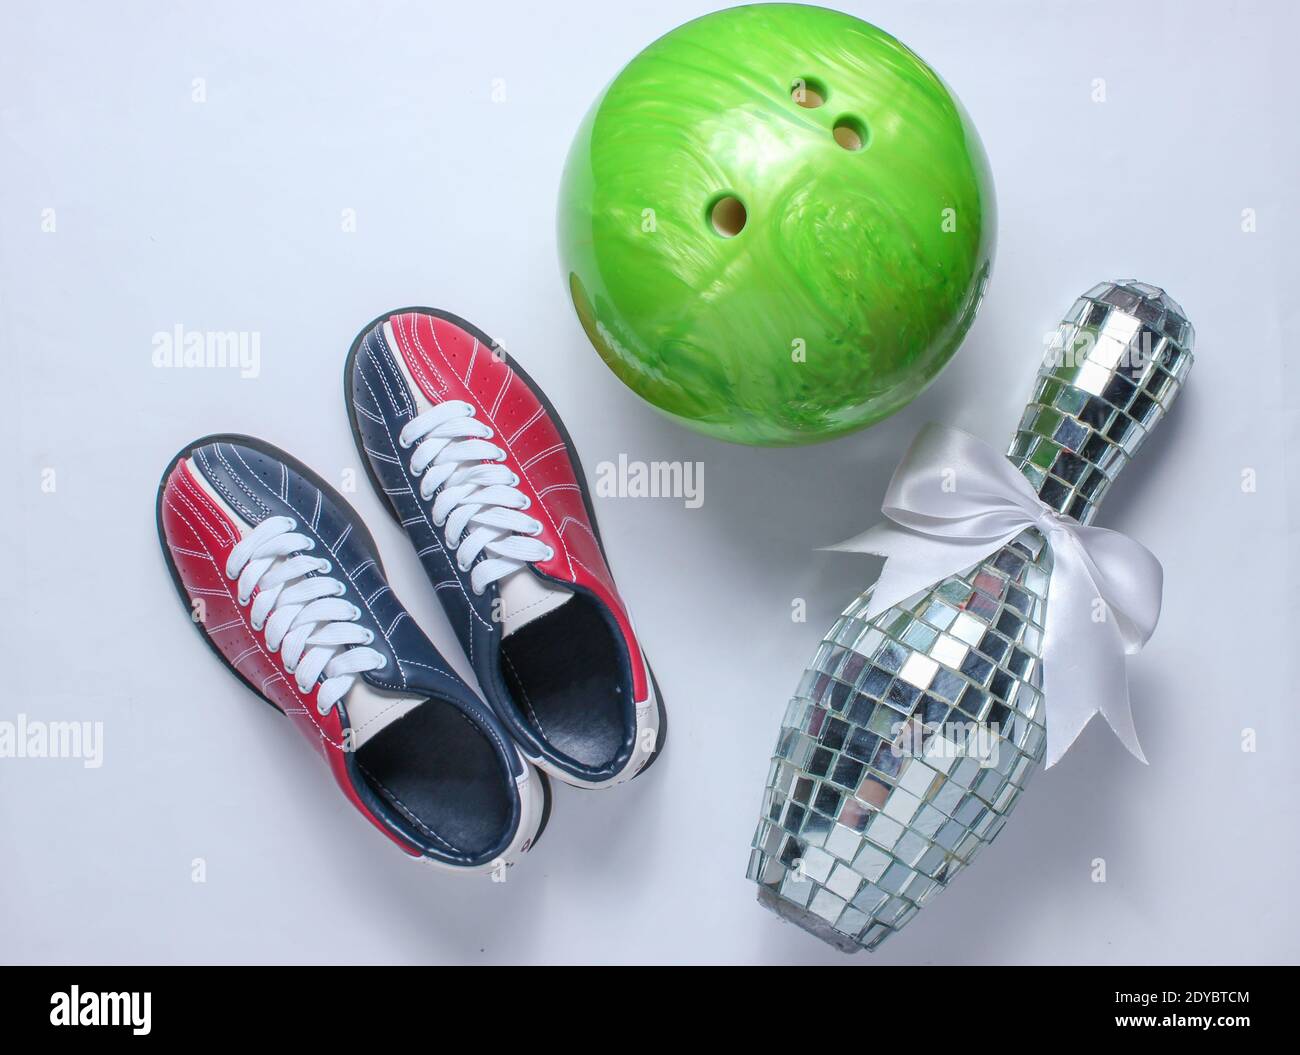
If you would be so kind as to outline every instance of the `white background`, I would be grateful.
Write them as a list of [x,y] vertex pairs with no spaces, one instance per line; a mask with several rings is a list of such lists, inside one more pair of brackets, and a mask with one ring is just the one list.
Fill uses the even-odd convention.
[[[702,439],[663,420],[617,383],[587,344],[565,298],[554,249],[554,208],[561,164],[578,121],[603,84],[639,49],[707,4],[594,0],[587,3],[13,4],[0,33],[0,325],[7,397],[0,418],[3,719],[103,721],[104,765],[92,771],[76,760],[0,759],[0,958],[13,961],[740,962],[789,963],[1294,961],[1299,953],[1296,638],[1296,368],[1296,13],[1289,3],[842,3],[903,39],[947,79],[980,128],[996,177],[1001,230],[992,284],[971,336],[939,380],[906,411],[865,433],[804,450],[745,449]],[[659,676],[672,717],[668,751],[646,779],[607,794],[559,788],[548,833],[503,885],[439,875],[408,862],[351,810],[299,734],[222,670],[182,615],[157,548],[153,492],[168,457],[187,440],[211,431],[250,432],[289,449],[334,481],[356,461],[341,403],[341,361],[357,328],[383,310],[412,302],[439,305],[470,318],[510,347],[564,415],[588,469],[618,457],[702,461],[706,501],[603,499],[597,505],[612,562]],[[1095,723],[1059,767],[1036,780],[996,845],[878,953],[846,958],[759,908],[743,872],[780,714],[823,630],[874,575],[878,561],[814,551],[870,524],[895,461],[921,422],[944,420],[1003,445],[1016,423],[1047,332],[1080,291],[1109,276],[1165,285],[1198,328],[1197,362],[1180,403],[1117,486],[1099,519],[1156,549],[1167,570],[1162,626],[1129,670],[1146,768]],[[260,332],[262,375],[152,368],[152,336],[173,327]],[[353,498],[378,539],[396,591],[461,671],[467,669],[411,550],[365,484]],[[792,599],[807,599],[807,623],[791,622]],[[342,209],[356,210],[357,232],[340,231]],[[191,101],[193,79],[206,79],[207,102]]]

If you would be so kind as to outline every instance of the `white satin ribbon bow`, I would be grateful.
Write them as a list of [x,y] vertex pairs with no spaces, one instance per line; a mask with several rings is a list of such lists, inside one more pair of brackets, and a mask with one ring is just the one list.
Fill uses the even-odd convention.
[[1028,528],[1037,528],[1050,544],[1054,561],[1047,601],[1042,654],[1047,730],[1046,766],[1059,760],[1095,713],[1099,711],[1126,748],[1145,764],[1132,718],[1124,656],[1138,652],[1154,631],[1160,614],[1163,570],[1151,551],[1119,532],[1083,525],[1047,506],[1008,459],[973,436],[952,428],[931,424],[922,429],[895,471],[881,507],[887,521],[829,549],[883,555],[887,561],[873,592],[866,616],[870,617],[983,561]]

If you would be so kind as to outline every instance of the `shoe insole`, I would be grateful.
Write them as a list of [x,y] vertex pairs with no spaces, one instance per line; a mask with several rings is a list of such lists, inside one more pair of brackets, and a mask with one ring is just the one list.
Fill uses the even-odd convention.
[[428,838],[471,856],[493,849],[504,837],[510,820],[512,799],[508,785],[512,778],[484,732],[460,711],[444,701],[430,699],[382,730],[357,750],[357,762],[371,787]]
[[502,670],[521,717],[555,750],[584,766],[598,768],[617,762],[630,748],[631,710],[613,630],[591,600],[577,594],[561,606],[503,638],[501,646]]

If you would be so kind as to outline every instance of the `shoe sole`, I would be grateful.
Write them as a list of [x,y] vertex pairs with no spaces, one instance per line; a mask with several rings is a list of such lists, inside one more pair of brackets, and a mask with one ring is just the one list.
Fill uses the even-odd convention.
[[[407,313],[419,313],[451,323],[477,339],[482,344],[504,359],[507,365],[537,399],[557,430],[573,465],[586,512],[605,563],[610,565],[589,491],[584,469],[563,420],[539,386],[535,383],[514,357],[474,324],[450,312],[424,306],[410,306],[385,312],[363,327],[351,345],[344,367],[345,406],[355,446],[367,477],[389,513],[400,526],[400,516],[376,475],[366,453],[353,408],[353,366],[361,344],[374,328],[394,316]],[[646,665],[655,693],[659,723],[654,751],[631,779],[635,779],[649,770],[661,753],[666,742],[668,725],[667,714],[654,672],[646,658]]]
[[[213,434],[189,443],[170,459],[160,481],[156,496],[155,511],[156,527],[164,560],[182,606],[197,632],[212,652],[256,697],[283,716],[283,710],[259,691],[239,670],[232,665],[200,623],[194,622],[191,616],[191,600],[171,554],[161,517],[167,482],[177,465],[189,457],[195,449],[213,443],[230,443],[248,447],[282,461],[323,493],[347,519],[353,531],[357,532],[373,555],[381,575],[388,581],[378,548],[370,531],[345,499],[313,470],[288,453],[262,440],[242,434]],[[549,779],[543,771],[537,770],[541,779],[544,799],[541,821],[530,846],[530,851],[536,847],[550,819],[552,795]]]

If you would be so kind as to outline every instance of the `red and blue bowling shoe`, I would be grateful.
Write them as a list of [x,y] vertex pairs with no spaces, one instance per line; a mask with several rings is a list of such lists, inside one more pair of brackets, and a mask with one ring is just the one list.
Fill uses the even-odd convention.
[[667,725],[658,691],[607,563],[579,458],[559,416],[535,383],[485,334],[456,316],[426,308],[409,308],[384,315],[363,329],[351,348],[345,371],[346,402],[357,446],[374,485],[408,534],[472,664],[486,698],[530,761],[566,783],[601,789],[630,779],[648,766],[662,745]]
[[545,778],[525,762],[496,717],[447,665],[388,588],[373,539],[354,511],[328,484],[288,455],[248,436],[213,436],[191,443],[171,461],[159,487],[156,515],[164,556],[185,607],[215,653],[250,689],[290,718],[323,756],[346,797],[360,813],[410,856],[459,872],[496,870],[532,847],[545,822],[549,801]]

